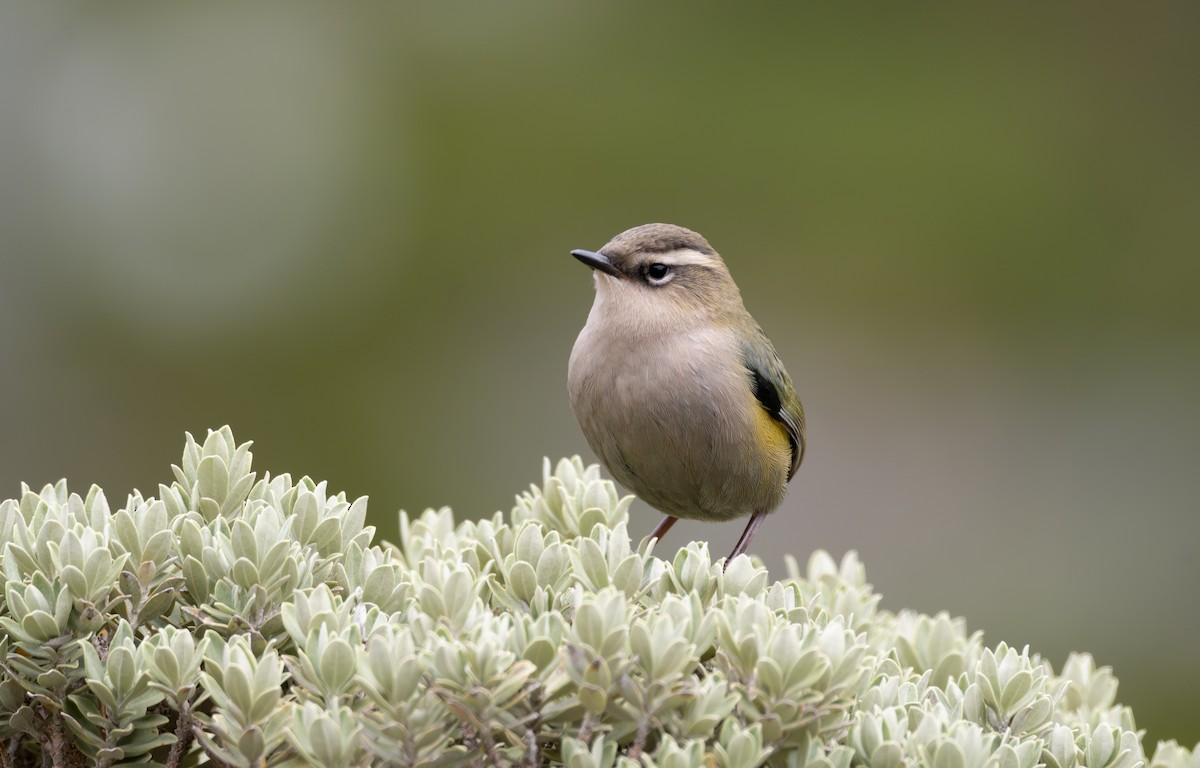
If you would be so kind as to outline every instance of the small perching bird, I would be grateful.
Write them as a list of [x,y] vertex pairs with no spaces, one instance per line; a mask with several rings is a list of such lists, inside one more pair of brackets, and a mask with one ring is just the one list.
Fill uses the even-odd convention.
[[587,321],[577,339],[570,358],[568,380],[570,404],[589,445],[615,479],[666,516],[650,536],[660,539],[678,518],[723,521],[749,515],[750,520],[726,563],[745,551],[766,515],[778,506],[806,451],[803,407],[772,344],[747,310],[724,261],[700,234],[672,224],[647,224],[618,234],[598,251],[575,250],[570,253],[594,271],[595,299]]

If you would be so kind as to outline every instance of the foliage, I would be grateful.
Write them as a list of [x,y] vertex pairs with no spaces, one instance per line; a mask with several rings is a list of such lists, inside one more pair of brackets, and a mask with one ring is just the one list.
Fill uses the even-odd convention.
[[631,541],[626,526],[630,500],[577,458],[544,468],[543,483],[518,497],[510,515],[456,523],[448,508],[401,519],[398,544],[373,544],[364,498],[352,501],[307,478],[254,476],[249,448],[224,427],[197,444],[190,435],[174,481],[151,499],[136,493],[115,513],[98,487],[79,497],[62,482],[0,504],[4,588],[0,601],[0,765],[192,765],[565,765],[574,768],[721,766],[1000,768],[1198,768],[1200,756],[1173,743],[1163,743],[1147,761],[1130,710],[1116,703],[1116,680],[1087,655],[1073,655],[1058,674],[1039,656],[1001,644],[991,649],[958,618],[883,612],[853,553],[838,563],[822,551],[778,582],[749,557],[714,564],[704,543],[691,543],[666,561]]

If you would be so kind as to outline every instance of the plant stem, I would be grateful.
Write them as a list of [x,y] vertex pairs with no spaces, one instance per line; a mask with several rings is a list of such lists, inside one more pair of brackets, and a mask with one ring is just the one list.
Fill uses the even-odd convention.
[[489,764],[495,768],[500,768],[504,764],[500,758],[495,740],[489,728],[482,728],[480,733],[483,749]]
[[594,727],[598,718],[589,711],[585,715],[579,731],[577,735],[578,740],[585,744],[589,744]]
[[167,768],[178,768],[183,758],[188,752],[194,737],[192,730],[192,719],[190,715],[190,706],[185,702],[179,713],[175,730],[176,741],[171,747],[166,764]]
[[526,750],[526,759],[527,765],[531,768],[537,768],[540,764],[540,758],[538,746],[538,741],[536,729],[531,728],[526,731],[524,739]]
[[647,717],[640,720],[636,733],[635,740],[627,754],[630,759],[636,761],[640,759],[643,750],[650,731],[650,719]]
[[53,768],[72,768],[78,765],[84,765],[82,756],[74,746],[66,737],[62,718],[59,712],[48,713],[46,718],[49,735],[48,740],[48,746]]

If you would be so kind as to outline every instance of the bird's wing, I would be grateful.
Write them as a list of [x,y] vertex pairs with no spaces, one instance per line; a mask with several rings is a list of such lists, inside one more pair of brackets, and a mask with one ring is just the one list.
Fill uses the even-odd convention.
[[771,343],[757,327],[755,332],[743,345],[743,363],[751,374],[754,396],[771,417],[783,425],[788,435],[791,446],[792,461],[788,476],[789,481],[797,470],[805,453],[806,435],[805,418],[803,408],[790,379]]

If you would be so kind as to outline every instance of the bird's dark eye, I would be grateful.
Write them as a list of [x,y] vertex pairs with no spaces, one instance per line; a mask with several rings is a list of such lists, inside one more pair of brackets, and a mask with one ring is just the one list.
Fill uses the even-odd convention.
[[660,283],[664,282],[670,273],[671,269],[669,265],[661,263],[653,263],[646,267],[645,273],[648,280],[653,283]]

